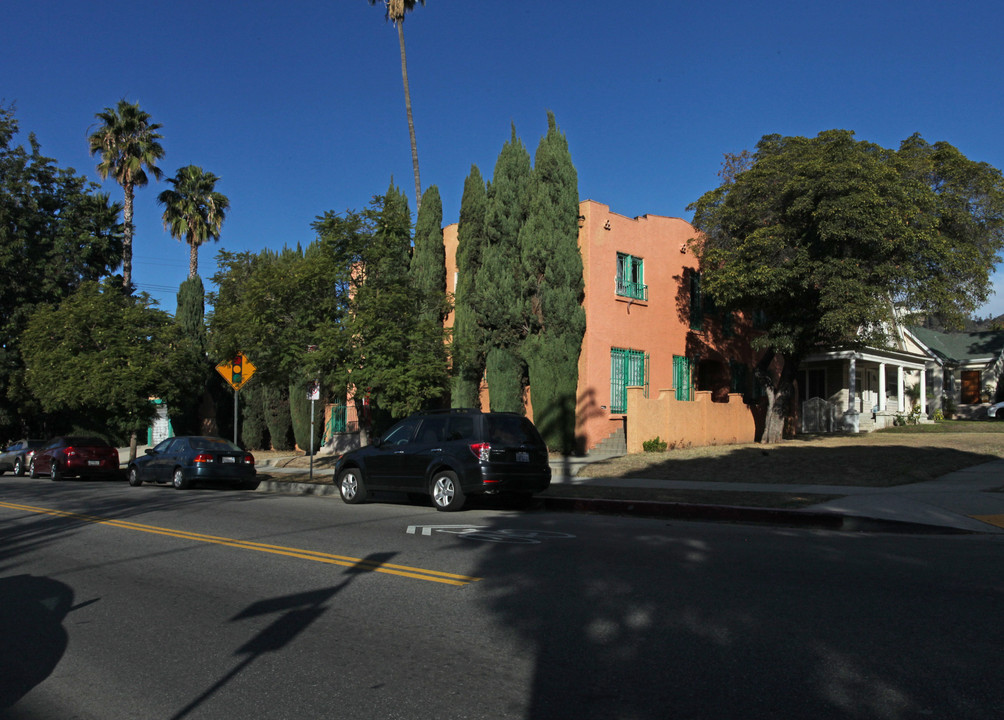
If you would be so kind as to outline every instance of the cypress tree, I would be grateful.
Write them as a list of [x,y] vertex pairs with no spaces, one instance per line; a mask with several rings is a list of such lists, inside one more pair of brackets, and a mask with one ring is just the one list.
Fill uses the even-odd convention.
[[[385,196],[375,198],[365,215],[366,228],[360,228],[357,271],[353,280],[350,319],[348,380],[355,386],[354,397],[361,418],[363,397],[369,395],[371,417],[382,418],[381,410],[393,417],[400,417],[429,406],[446,393],[447,377],[442,327],[439,320],[416,318],[420,297],[409,272],[411,241],[410,214],[405,196],[392,184]],[[428,341],[434,334],[439,338],[435,344]]]
[[576,171],[572,163],[566,139],[557,127],[553,113],[548,112],[548,132],[537,147],[529,196],[528,217],[519,234],[520,257],[524,286],[521,295],[525,299],[523,310],[529,332],[521,345],[528,367],[535,421],[550,449],[570,452],[574,449],[575,416],[578,361],[585,328],[585,313],[582,303],[584,290],[582,258],[578,246],[578,223],[579,203]]
[[519,352],[524,332],[524,319],[521,314],[523,284],[519,259],[519,231],[526,219],[528,193],[531,175],[531,163],[529,153],[517,136],[513,125],[511,139],[503,146],[496,163],[493,180],[489,191],[485,223],[486,243],[482,267],[476,278],[477,294],[481,304],[480,322],[484,330],[487,348],[486,365],[491,410],[523,413],[525,409],[526,365]]
[[198,275],[185,280],[178,289],[175,323],[181,333],[176,356],[183,365],[188,390],[181,399],[168,407],[173,426],[177,434],[200,434],[203,430],[203,420],[200,415],[201,408],[213,408],[212,413],[206,420],[212,422],[215,418],[215,404],[210,383],[216,384],[212,363],[206,355],[208,341],[204,317],[204,284]]
[[[312,446],[315,454],[320,450],[323,438],[324,425],[323,410],[327,400],[327,395],[322,388],[321,399],[312,402],[308,398],[308,387],[312,381],[305,380],[291,382],[289,386],[289,406],[293,432],[296,444],[302,452],[309,454]],[[314,415],[313,422],[313,438],[311,441],[311,415],[312,411]]]
[[[433,184],[424,191],[416,223],[413,252],[410,263],[410,273],[412,283],[418,293],[419,313],[421,317],[433,319],[441,325],[447,313],[446,290],[446,259],[442,228],[442,204],[438,187]],[[440,332],[439,343],[442,340]]]
[[283,451],[293,449],[292,437],[291,418],[288,388],[272,384],[263,384],[261,388],[262,407],[271,442],[272,449]]
[[460,210],[456,259],[458,274],[455,293],[455,308],[452,344],[452,362],[453,378],[451,402],[453,407],[480,407],[480,388],[485,369],[484,333],[478,323],[478,314],[482,305],[477,296],[476,279],[481,270],[484,250],[487,241],[485,227],[487,199],[486,185],[478,168],[472,165],[471,172],[465,181]]
[[240,436],[244,449],[269,449],[267,426],[265,420],[261,384],[256,382],[250,382],[241,389],[241,429]]

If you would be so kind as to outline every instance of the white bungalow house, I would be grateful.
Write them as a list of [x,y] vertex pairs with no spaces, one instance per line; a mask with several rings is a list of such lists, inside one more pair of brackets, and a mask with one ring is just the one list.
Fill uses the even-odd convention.
[[800,432],[867,432],[893,425],[897,416],[907,417],[913,409],[913,400],[909,391],[919,385],[918,405],[921,409],[918,420],[926,420],[926,384],[921,382],[929,358],[901,337],[900,347],[892,349],[867,348],[855,349],[836,349],[811,355],[805,358],[799,367],[798,380],[801,401],[799,427]]
[[927,423],[939,410],[948,416],[976,419],[984,414],[987,403],[1004,398],[1004,386],[999,383],[1004,367],[1004,330],[966,333],[945,333],[917,327],[900,328],[895,331],[891,348],[834,349],[813,354],[803,360],[798,375],[800,398],[799,432],[865,432],[893,425],[898,417]]
[[916,327],[909,329],[908,333],[930,358],[928,378],[935,393],[931,411],[940,409],[947,414],[965,418],[983,417],[987,403],[998,400],[1004,389],[999,383],[1004,367],[1004,331],[984,331],[964,333],[948,333]]

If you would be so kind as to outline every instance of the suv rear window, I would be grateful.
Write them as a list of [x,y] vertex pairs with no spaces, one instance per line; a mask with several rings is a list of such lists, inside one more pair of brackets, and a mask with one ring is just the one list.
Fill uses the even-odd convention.
[[488,443],[507,445],[521,445],[528,444],[537,445],[543,443],[539,435],[531,422],[524,417],[513,415],[500,415],[490,414],[485,416]]

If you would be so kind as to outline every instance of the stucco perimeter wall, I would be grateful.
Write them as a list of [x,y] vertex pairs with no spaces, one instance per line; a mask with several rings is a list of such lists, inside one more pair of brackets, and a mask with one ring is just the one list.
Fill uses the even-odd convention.
[[730,394],[728,403],[712,402],[710,391],[697,391],[693,401],[678,401],[673,390],[660,390],[657,397],[645,398],[642,387],[628,387],[627,392],[627,449],[628,453],[643,452],[643,442],[658,437],[672,448],[748,443],[755,441],[755,421],[752,413],[740,394]]

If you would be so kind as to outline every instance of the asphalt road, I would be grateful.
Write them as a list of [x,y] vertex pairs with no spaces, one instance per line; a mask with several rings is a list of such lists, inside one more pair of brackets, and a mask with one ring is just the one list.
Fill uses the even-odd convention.
[[228,718],[626,718],[994,718],[1004,717],[1004,685],[1001,681],[1004,538],[993,536],[844,533],[558,513],[479,510],[450,514],[398,503],[346,506],[336,499],[205,489],[186,491],[121,483],[15,479],[4,476],[0,485],[0,716],[10,718]]

